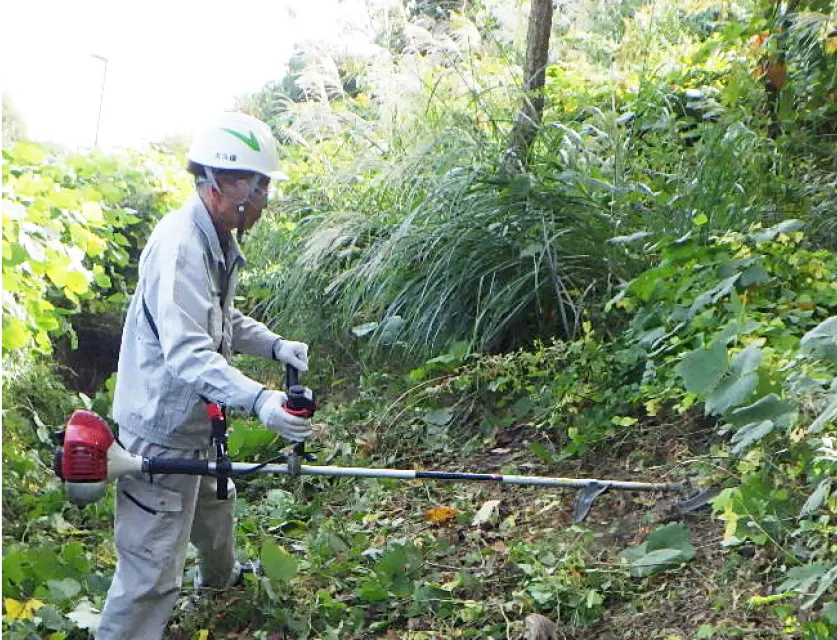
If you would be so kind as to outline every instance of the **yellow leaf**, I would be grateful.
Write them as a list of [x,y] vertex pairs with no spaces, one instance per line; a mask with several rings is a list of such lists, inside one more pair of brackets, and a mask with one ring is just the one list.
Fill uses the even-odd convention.
[[33,143],[23,141],[17,143],[11,150],[12,156],[17,160],[24,163],[34,165],[39,165],[46,159],[46,154],[42,148]]
[[98,235],[79,225],[74,225],[71,229],[73,238],[77,245],[89,256],[95,257],[103,253],[107,247],[106,241]]
[[832,36],[826,37],[825,44],[825,51],[830,54],[837,52],[837,36]]
[[195,634],[194,639],[195,640],[208,640],[209,635],[209,631],[206,629],[201,629]]
[[6,617],[11,620],[15,620],[19,619],[19,617],[23,610],[23,603],[11,598],[5,598],[4,602],[6,613]]
[[726,520],[724,536],[723,541],[729,541],[736,537],[738,522],[738,515],[733,512],[729,512],[722,515],[719,519]]
[[29,599],[24,603],[11,598],[5,598],[4,603],[6,611],[6,618],[11,621],[32,619],[34,614],[39,608],[43,607],[45,603],[36,599]]
[[30,341],[30,335],[24,323],[18,319],[9,315],[4,315],[2,325],[2,344],[4,349],[18,349],[24,347]]
[[89,290],[87,278],[83,273],[76,271],[68,271],[66,278],[66,287],[74,293],[81,294],[85,293]]
[[82,204],[82,213],[87,220],[91,223],[103,223],[104,221],[102,210],[98,202],[89,201]]
[[458,514],[457,510],[450,507],[441,506],[439,507],[435,507],[428,510],[425,515],[425,520],[435,524],[442,524],[450,521]]

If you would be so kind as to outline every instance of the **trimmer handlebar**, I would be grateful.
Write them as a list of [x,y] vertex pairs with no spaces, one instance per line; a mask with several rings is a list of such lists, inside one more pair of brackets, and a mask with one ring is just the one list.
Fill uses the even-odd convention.
[[[312,460],[301,442],[294,445],[292,453],[260,463],[233,463],[226,454],[225,439],[215,460],[160,458],[144,458],[126,451],[115,439],[107,422],[93,412],[80,410],[72,414],[63,433],[58,434],[59,447],[55,459],[55,472],[64,482],[71,502],[81,506],[94,502],[104,495],[107,481],[132,473],[202,475],[213,476],[219,479],[219,487],[227,485],[225,478],[258,472],[282,474],[291,476],[306,475],[365,478],[385,478],[405,480],[470,481],[561,488],[579,489],[573,519],[578,523],[585,518],[597,496],[607,490],[684,492],[688,486],[676,483],[655,483],[585,478],[504,475],[491,473],[477,473],[399,469],[386,469],[303,465],[302,460]],[[311,390],[299,384],[299,371],[289,366],[286,371],[287,411],[310,417],[317,408]],[[703,506],[715,494],[706,491],[682,503],[683,513]],[[222,407],[208,403],[208,415],[218,429],[225,418]]]
[[284,408],[290,414],[298,417],[309,418],[313,416],[317,408],[316,401],[312,390],[309,388],[300,384],[298,369],[288,364],[286,367],[285,390],[288,398]]

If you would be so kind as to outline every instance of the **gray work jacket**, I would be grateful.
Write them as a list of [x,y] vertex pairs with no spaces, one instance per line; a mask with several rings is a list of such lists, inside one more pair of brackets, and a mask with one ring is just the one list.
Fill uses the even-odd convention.
[[[185,206],[164,216],[154,229],[140,258],[138,284],[130,305],[123,330],[112,416],[121,429],[158,445],[179,448],[205,448],[209,442],[211,430],[203,398],[250,412],[263,386],[228,364],[232,351],[273,358],[273,346],[280,336],[233,308],[238,269],[245,261],[233,237],[226,257],[209,214],[199,197],[195,194]],[[143,308],[143,300],[159,334],[158,341]]]

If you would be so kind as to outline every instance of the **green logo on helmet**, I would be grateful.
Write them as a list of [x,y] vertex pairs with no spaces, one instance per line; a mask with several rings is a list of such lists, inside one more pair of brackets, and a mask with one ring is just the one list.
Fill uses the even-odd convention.
[[261,149],[258,141],[253,131],[249,132],[249,137],[245,136],[241,133],[232,129],[226,128],[221,129],[226,131],[240,140],[246,144],[250,148],[254,151],[259,152]]

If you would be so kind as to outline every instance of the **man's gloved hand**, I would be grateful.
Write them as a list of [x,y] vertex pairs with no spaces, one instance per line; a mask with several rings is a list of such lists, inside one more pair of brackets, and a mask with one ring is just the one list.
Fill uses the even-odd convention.
[[254,412],[266,427],[288,440],[295,442],[302,441],[311,436],[311,420],[294,416],[284,410],[283,406],[287,400],[287,396],[284,392],[278,391],[264,390],[259,394],[254,407]]
[[307,358],[308,345],[305,343],[280,338],[273,344],[273,355],[275,359],[281,362],[292,366],[301,372],[308,372],[308,356]]

